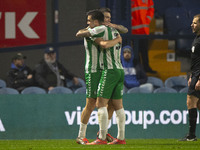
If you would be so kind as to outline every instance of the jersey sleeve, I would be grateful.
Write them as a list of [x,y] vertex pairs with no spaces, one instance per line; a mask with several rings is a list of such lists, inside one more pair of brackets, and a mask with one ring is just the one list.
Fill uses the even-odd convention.
[[90,33],[93,38],[98,38],[103,37],[106,27],[103,25],[99,26],[96,27],[91,29],[91,28],[88,29]]

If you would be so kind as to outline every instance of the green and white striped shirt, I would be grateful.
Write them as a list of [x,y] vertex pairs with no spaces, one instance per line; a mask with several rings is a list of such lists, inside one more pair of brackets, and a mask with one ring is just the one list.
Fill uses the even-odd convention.
[[94,42],[94,38],[90,37],[86,37],[85,39],[84,37],[84,43],[86,54],[85,59],[86,57],[85,62],[85,73],[93,73],[100,69],[99,60],[100,50],[98,50],[98,48],[99,46]]
[[[115,46],[107,49],[104,49],[100,48],[99,60],[100,68],[103,69],[123,69],[120,58],[121,54],[121,44],[116,44]],[[100,26],[98,26],[92,29],[88,29],[92,37],[94,41],[96,38],[103,38],[105,40],[111,40],[116,38],[119,33],[116,29],[106,26],[102,25]]]

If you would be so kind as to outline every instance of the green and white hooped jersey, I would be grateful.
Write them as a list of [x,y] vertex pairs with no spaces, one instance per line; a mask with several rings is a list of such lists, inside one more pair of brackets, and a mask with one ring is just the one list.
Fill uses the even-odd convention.
[[[121,52],[121,44],[116,44],[115,46],[107,49],[104,49],[100,48],[99,60],[100,68],[103,69],[123,69],[120,58]],[[103,38],[105,40],[111,40],[116,38],[119,33],[116,29],[103,25],[96,27],[92,29],[88,29],[90,33],[92,36],[93,40],[97,38]]]
[[93,38],[91,37],[87,37],[85,38],[84,39],[84,44],[86,53],[84,54],[86,55],[85,58],[86,58],[85,61],[85,72],[88,73],[93,73],[98,72],[96,71],[100,69],[99,62],[99,55],[100,50],[98,50],[98,45],[95,43]]

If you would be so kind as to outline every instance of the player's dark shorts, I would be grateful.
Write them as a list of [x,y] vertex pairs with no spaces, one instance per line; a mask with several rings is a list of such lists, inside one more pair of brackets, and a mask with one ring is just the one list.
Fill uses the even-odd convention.
[[195,86],[197,82],[199,79],[199,74],[197,74],[193,73],[191,79],[191,83],[189,87],[188,92],[187,94],[190,95],[192,95],[198,98],[200,98],[200,91],[195,90]]

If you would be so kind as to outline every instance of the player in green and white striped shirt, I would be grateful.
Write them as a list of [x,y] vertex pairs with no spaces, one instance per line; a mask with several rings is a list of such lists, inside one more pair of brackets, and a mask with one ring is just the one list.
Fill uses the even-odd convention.
[[[108,49],[100,48],[101,49],[100,54],[99,60],[101,65],[101,69],[123,69],[120,58],[121,52],[121,45],[122,44],[118,43],[112,47]],[[112,40],[118,37],[116,36],[120,34],[119,33],[116,29],[112,28],[109,27],[104,25],[101,25],[92,29],[88,29],[90,33],[93,38],[101,38],[105,40]]]
[[[115,109],[117,116],[117,120],[119,120],[118,124],[119,126],[117,139],[110,143],[108,144],[125,144],[125,137],[124,133],[125,129],[125,115],[122,100],[123,91],[124,75],[124,71],[121,62],[120,58],[121,52],[121,46],[119,43],[112,47],[107,49],[101,48],[100,57],[99,59],[102,65],[100,67],[103,69],[101,79],[99,84],[98,93],[97,103],[99,118],[100,131],[99,132],[99,139],[98,139],[90,144],[92,144],[103,143],[106,137],[107,130],[108,118],[107,105],[109,100],[112,99],[112,103]],[[111,28],[107,26],[102,25],[92,29],[88,29],[92,37],[98,38],[100,37],[105,40],[111,40],[116,38],[119,34],[117,30],[113,28]]]
[[[97,95],[97,88],[100,80],[101,74],[100,63],[99,58],[99,54],[100,50],[96,43],[93,41],[97,39],[95,38],[88,37],[84,39],[84,43],[86,51],[86,55],[85,72],[86,81],[87,93],[86,106],[83,111],[82,114],[81,119],[81,123],[79,133],[77,140],[78,143],[82,144],[87,143],[83,140],[87,140],[85,137],[85,133],[88,121],[91,113],[95,107],[95,102]],[[89,26],[89,27],[87,28],[85,29],[80,30],[77,34],[78,37],[83,37],[82,34],[83,33],[86,31],[88,31],[88,28],[93,28],[95,27],[97,23],[102,22],[103,22],[104,16],[100,12],[96,17],[96,18],[100,18],[103,20],[99,21],[94,18],[90,18],[88,21]],[[121,37],[119,35],[119,37],[111,41],[101,41],[102,46],[106,47],[105,48],[114,46],[117,43],[121,41]]]
[[[128,31],[128,29],[122,25],[118,25],[118,24],[111,23],[111,10],[108,8],[104,7],[99,9],[104,15],[104,23],[105,25],[115,29],[121,34],[129,32]],[[112,103],[112,99],[110,100],[109,100],[107,109],[108,111],[108,120],[109,118],[108,123],[108,127],[110,122],[110,121],[112,117],[114,110]],[[108,133],[107,136],[109,135]]]
[[[90,145],[101,144],[107,144],[105,138],[106,140],[106,133],[108,118],[107,106],[109,99],[111,99],[117,115],[118,125],[118,134],[117,139],[110,143],[108,144],[126,144],[124,135],[125,129],[125,115],[122,102],[123,86],[124,77],[124,73],[123,68],[120,61],[121,47],[118,43],[114,47],[107,49],[105,48],[101,49],[99,60],[100,60],[100,67],[103,69],[101,79],[99,84],[98,93],[97,103],[99,120],[100,131],[99,132],[99,139],[89,144],[92,144]],[[111,40],[116,38],[120,34],[113,28],[107,27],[103,25],[97,27],[89,29],[82,34],[85,36],[91,36],[94,38],[98,38],[98,39],[94,41],[97,42],[100,46],[102,41],[98,41],[99,37],[103,38],[105,40]],[[88,20],[90,20],[92,16],[88,15]]]

